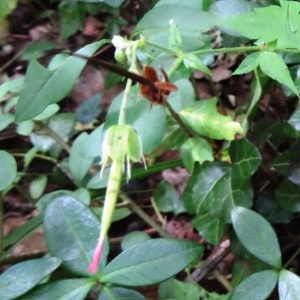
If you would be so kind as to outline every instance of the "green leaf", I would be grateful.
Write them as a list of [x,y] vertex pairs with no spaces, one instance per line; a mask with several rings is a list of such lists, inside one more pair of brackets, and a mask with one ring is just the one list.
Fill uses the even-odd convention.
[[76,111],[76,116],[78,121],[82,124],[88,124],[92,122],[93,120],[97,118],[101,111],[100,103],[102,98],[102,93],[96,93],[96,94],[82,102],[79,106]]
[[248,209],[241,207],[236,207],[232,210],[231,217],[233,226],[236,233],[239,239],[245,248],[252,254],[261,260],[276,268],[281,268],[281,254],[279,245],[278,240],[274,231],[268,222],[257,213]]
[[24,60],[29,60],[33,58],[37,59],[38,58],[42,56],[44,52],[51,49],[55,47],[55,43],[54,42],[46,41],[42,41],[38,40],[34,42],[27,47],[25,49],[21,57]]
[[203,299],[212,300],[216,298],[211,298],[209,297],[209,293],[204,289],[198,285],[194,283],[180,282],[180,281],[173,278],[170,279],[161,283],[159,287],[159,299],[164,299],[181,300],[185,299],[186,300],[196,300]]
[[23,262],[17,264],[11,267],[0,275],[0,282],[1,300],[7,300],[14,299],[24,294],[30,290],[56,269],[57,269],[61,262],[59,258],[53,257],[48,258],[43,258],[30,260]]
[[191,242],[183,240],[171,239],[153,239],[136,245],[128,249],[123,252],[107,265],[103,271],[101,278],[101,282],[126,286],[140,286],[153,284],[164,280],[176,274],[190,264],[202,254],[203,248],[201,245]]
[[19,135],[22,135],[27,136],[31,134],[34,130],[34,128],[35,124],[33,120],[27,120],[25,121],[19,122],[16,130]]
[[37,300],[35,299],[44,300],[51,300],[55,299],[64,300],[82,300],[86,299],[87,294],[95,283],[90,280],[92,279],[67,279],[58,281],[46,283],[39,286],[27,294],[23,296],[20,300]]
[[267,299],[275,287],[277,283],[278,277],[278,272],[271,270],[261,271],[250,276],[235,288],[228,300],[242,300],[240,299],[247,300],[263,300]]
[[[75,115],[72,113],[60,113],[52,116],[49,120],[47,126],[54,132],[64,141],[67,142],[70,137],[75,125]],[[51,137],[47,133],[45,134],[32,133],[30,136],[31,141],[39,150],[44,152],[53,149],[61,149],[61,146],[57,144],[57,142]]]
[[9,153],[2,150],[0,150],[0,166],[1,164],[0,173],[0,191],[2,191],[11,185],[15,178],[17,174],[17,165],[15,160],[13,156]]
[[300,37],[298,28],[300,28],[300,22],[298,12],[300,9],[300,4],[295,1],[282,1],[280,6],[271,5],[271,6],[260,8],[254,8],[254,12],[249,12],[230,17],[223,20],[219,20],[219,23],[235,31],[240,33],[244,36],[251,39],[259,39],[265,43],[277,40],[277,46],[280,48],[298,48],[300,41]]
[[[89,276],[90,274],[87,269],[91,261],[92,256],[97,243],[100,224],[98,220],[88,208],[80,202],[70,196],[59,196],[51,200],[44,213],[44,225],[46,242],[50,253],[62,259],[64,267],[75,273],[80,275]],[[108,248],[107,242],[102,255],[101,266],[105,264]]]
[[[202,32],[205,32],[213,26],[215,21],[211,14],[201,11],[199,3],[198,8],[191,7],[189,4],[182,2],[174,5],[173,0],[171,4],[157,5],[147,13],[142,18],[135,28],[134,35],[141,35],[145,36],[146,40],[164,47],[168,47],[168,41],[170,26],[169,22],[172,19],[177,26],[179,32],[182,39],[182,51],[187,52],[198,49],[202,44],[200,39]],[[199,37],[196,40],[195,36]]]
[[[63,64],[55,70],[51,70],[43,68],[35,59],[31,60],[26,73],[23,92],[22,91],[16,110],[16,121],[22,121],[30,119],[38,115],[49,105],[62,100],[71,90],[87,61],[83,59],[75,56],[71,56],[66,58]],[[101,41],[87,45],[76,52],[76,54],[87,56],[91,56],[95,51],[107,42],[107,40],[103,40]]]
[[214,160],[213,156],[213,152],[211,147],[207,140],[204,139],[199,137],[194,137],[192,138],[188,138],[181,147],[180,150],[181,157],[183,161],[184,164],[190,172],[192,172],[194,167],[194,163],[198,162],[201,164],[205,161],[212,161]]
[[153,196],[158,209],[162,212],[172,212],[176,215],[185,212],[185,209],[183,203],[173,185],[164,180],[159,183],[155,189],[154,194]]
[[255,172],[259,165],[261,160],[259,152],[250,142],[245,139],[239,139],[231,142],[229,151],[232,163],[232,166],[223,162],[205,162],[202,166],[196,165],[192,175],[183,194],[183,198],[186,209],[190,213],[196,213],[196,216],[192,222],[193,225],[206,240],[215,245],[219,243],[232,209],[237,205],[247,207],[251,207],[253,199],[253,193],[250,180],[250,176]]
[[194,218],[192,222],[192,226],[197,229],[200,234],[210,243],[214,245],[216,245],[220,242],[225,229],[226,223],[226,222],[225,218],[219,215],[216,216],[212,213],[207,212],[209,213],[200,213]]
[[273,52],[264,51],[260,53],[260,67],[262,71],[263,72],[270,77],[275,80],[285,85],[291,89],[295,94],[299,96],[298,90],[297,89],[293,81],[286,65],[284,61],[278,54]]
[[260,62],[260,52],[254,52],[246,57],[239,66],[232,74],[233,75],[237,75],[247,73],[257,68]]
[[278,201],[273,193],[269,192],[262,192],[258,197],[255,202],[255,211],[256,211],[265,218],[271,223],[282,223],[287,224],[292,218],[292,213],[287,212],[287,211],[282,209],[282,206],[279,205],[279,201]]
[[18,0],[2,0],[0,3],[0,20],[2,20],[8,15],[16,8]]
[[41,175],[37,177],[31,182],[29,189],[30,195],[33,199],[37,199],[41,196],[44,191],[47,184],[47,176],[45,175]]
[[246,139],[241,139],[232,141],[229,150],[230,157],[232,162],[231,180],[232,186],[232,195],[236,206],[242,206],[251,207],[253,195],[250,180],[250,178],[258,168],[261,162],[261,156],[257,148]]
[[184,59],[184,63],[186,67],[190,67],[190,68],[198,70],[203,72],[209,75],[210,76],[212,76],[212,72],[211,71],[207,66],[205,66],[200,58],[193,54],[189,53],[188,55],[187,53]]
[[279,276],[278,290],[279,294],[279,299],[282,300],[293,300],[298,299],[300,292],[300,277],[295,274],[287,270],[284,269],[280,271]]
[[280,206],[289,212],[299,212],[300,210],[300,201],[299,197],[300,191],[300,187],[297,185],[286,179],[285,179],[276,191],[276,198],[279,200]]
[[[73,143],[72,146],[69,159],[69,166],[75,181],[75,182],[78,186],[82,185],[82,181],[87,174],[94,160],[93,158],[88,156],[87,152],[88,150],[87,146],[87,142],[89,138],[89,136],[87,133],[83,132],[83,133],[79,135]],[[100,153],[101,146],[100,142],[98,147],[99,151],[99,155]]]
[[15,118],[14,117],[13,115],[5,113],[0,112],[0,131],[4,130],[7,127],[12,123],[13,123]]
[[299,133],[300,131],[300,106],[298,106],[288,121],[288,123],[294,127]]
[[195,102],[194,90],[192,85],[190,81],[186,79],[182,78],[174,82],[178,89],[178,91],[176,92],[171,93],[168,97],[168,101],[169,103],[176,112],[178,112],[188,106]]
[[10,92],[13,94],[19,94],[23,87],[24,80],[24,76],[20,76],[13,79],[9,79],[8,81],[3,82],[0,86],[0,103],[6,95]]
[[[212,1],[213,3],[208,11],[215,16],[218,20],[223,19],[251,11],[253,9],[254,3],[252,3],[246,0],[221,0],[217,1]],[[219,25],[220,24],[218,21],[217,27],[227,34],[236,37],[240,37],[240,35],[235,31]]]
[[186,108],[179,113],[187,125],[189,126],[197,133],[204,136],[215,139],[220,139],[233,140],[238,133],[243,133],[243,130],[238,122],[232,121],[231,117],[219,114],[216,108],[217,99],[213,98],[208,100],[198,101],[191,105]]
[[100,295],[97,300],[145,300],[145,297],[136,291],[133,290],[120,287],[108,286],[104,286],[101,291]]
[[137,244],[148,240],[151,239],[149,235],[141,231],[132,231],[124,236],[122,240],[121,245],[122,250],[125,250]]

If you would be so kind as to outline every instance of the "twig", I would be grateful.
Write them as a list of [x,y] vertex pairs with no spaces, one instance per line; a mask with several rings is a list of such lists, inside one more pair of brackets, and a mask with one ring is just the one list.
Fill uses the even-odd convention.
[[205,263],[200,267],[193,271],[193,272],[190,276],[186,278],[185,282],[197,282],[204,278],[207,274],[211,273],[216,267],[230,252],[230,247],[227,247],[217,256],[213,259]]
[[153,228],[163,237],[168,238],[172,238],[172,236],[159,225],[147,214],[137,205],[126,195],[122,193],[121,195],[120,193],[120,197],[123,201],[128,203],[128,207],[134,212],[142,219]]

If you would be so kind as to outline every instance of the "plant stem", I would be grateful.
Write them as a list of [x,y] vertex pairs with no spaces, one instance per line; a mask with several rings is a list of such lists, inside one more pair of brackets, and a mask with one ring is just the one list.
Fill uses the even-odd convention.
[[137,205],[136,205],[134,201],[133,201],[125,194],[121,193],[120,196],[120,197],[124,202],[128,203],[128,207],[134,212],[142,219],[153,228],[163,237],[168,238],[172,238],[172,236],[159,225],[147,214]]
[[168,102],[167,99],[165,102],[164,100],[164,105],[168,110],[172,116],[176,121],[179,125],[189,137],[194,137],[196,136],[194,132],[190,130],[190,128],[181,120],[180,116],[179,116]]
[[50,135],[48,136],[50,137],[56,141],[63,149],[69,153],[70,153],[71,149],[71,148],[61,137],[46,124],[45,123],[40,121],[36,121],[36,123],[40,128],[41,131],[46,131],[42,134]]
[[2,254],[3,243],[4,229],[4,198],[2,192],[0,192],[0,257]]
[[297,250],[285,264],[282,268],[283,269],[284,269],[297,257],[300,253],[300,246]]

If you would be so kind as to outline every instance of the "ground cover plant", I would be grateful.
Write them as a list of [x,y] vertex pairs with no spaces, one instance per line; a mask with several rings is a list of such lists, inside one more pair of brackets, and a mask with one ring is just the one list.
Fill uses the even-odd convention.
[[[300,3],[293,1],[229,1],[225,0],[157,1],[54,1],[4,1],[0,4],[2,36],[0,101],[1,109],[0,191],[1,253],[0,299],[15,299],[243,299],[298,299],[300,294],[299,233],[300,190],[299,169],[299,123]],[[45,244],[44,248],[19,255],[15,252],[22,243],[42,230],[37,244]],[[3,232],[17,212],[21,212],[22,226]],[[14,32],[17,19],[28,15],[32,17],[17,28],[25,32]],[[17,44],[24,35],[31,39],[17,51]],[[105,90],[113,90],[113,100],[107,101]],[[96,88],[86,88],[96,83]]]

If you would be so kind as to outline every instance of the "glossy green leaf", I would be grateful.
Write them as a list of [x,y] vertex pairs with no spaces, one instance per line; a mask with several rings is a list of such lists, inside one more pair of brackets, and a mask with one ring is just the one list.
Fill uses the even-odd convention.
[[[215,16],[218,20],[223,19],[251,11],[253,8],[254,4],[246,0],[220,0],[218,1],[214,1],[209,10],[209,12]],[[240,35],[235,30],[228,28],[219,25],[218,21],[217,27],[227,34],[231,35],[235,37],[239,37]]]
[[300,107],[297,107],[296,109],[288,121],[288,123],[294,127],[299,133],[300,131]]
[[102,93],[96,93],[96,94],[82,102],[77,109],[76,112],[77,121],[81,123],[82,124],[88,124],[92,122],[99,115],[101,111],[100,103],[102,98]]
[[219,23],[237,32],[250,39],[259,39],[265,43],[277,40],[277,46],[280,48],[298,48],[300,41],[300,36],[297,29],[300,28],[300,22],[298,12],[300,9],[300,4],[295,1],[282,1],[280,6],[271,5],[271,6],[260,8],[254,8],[254,12],[249,12],[230,17],[220,21]]
[[252,199],[253,195],[250,180],[250,178],[253,174],[258,168],[261,162],[261,156],[259,152],[255,146],[246,139],[241,139],[232,141],[229,150],[229,152],[232,163],[231,181],[232,185],[231,187],[234,201],[235,205],[239,205],[243,206],[250,207],[252,203]]
[[2,83],[0,86],[0,103],[3,99],[5,95],[6,96],[10,91],[13,94],[19,94],[22,89],[24,81],[24,76],[20,76],[13,79],[11,79]]
[[208,100],[198,101],[191,105],[186,108],[179,113],[187,125],[193,129],[197,133],[203,136],[215,139],[220,139],[233,140],[238,133],[243,133],[243,130],[238,122],[232,121],[231,117],[222,115],[217,111],[216,107],[217,99],[213,98]]
[[46,41],[42,41],[38,40],[34,42],[29,44],[30,45],[26,47],[25,50],[21,56],[23,60],[29,60],[33,58],[37,59],[38,58],[43,55],[44,52],[51,49],[55,47],[55,43],[54,42]]
[[185,58],[184,59],[184,63],[186,67],[198,70],[203,72],[204,73],[209,74],[207,75],[212,76],[212,72],[211,71],[208,67],[204,65],[201,59],[195,55],[190,53],[191,54],[186,54]]
[[242,62],[239,66],[232,74],[233,75],[244,74],[249,72],[257,68],[260,62],[260,52],[255,52],[250,54],[242,61]]
[[17,300],[51,300],[55,299],[64,300],[82,300],[86,299],[87,294],[95,283],[90,280],[92,279],[67,279],[58,281],[55,282],[51,282],[40,285],[30,292]]
[[30,260],[16,264],[8,269],[0,275],[0,282],[1,300],[7,300],[14,299],[24,294],[30,290],[56,269],[57,269],[61,262],[59,258],[53,257],[48,258],[43,258]]
[[[54,255],[62,259],[64,267],[77,274],[86,276],[90,274],[87,269],[91,261],[92,256],[97,243],[99,232],[100,224],[98,220],[90,210],[83,204],[70,196],[58,196],[49,203],[44,213],[44,222],[45,236],[49,252]],[[108,245],[106,244],[102,257],[100,265],[103,266],[105,263],[108,250]]]
[[[69,159],[69,166],[75,181],[78,186],[82,185],[82,181],[88,172],[94,159],[93,158],[88,156],[87,152],[88,150],[87,146],[87,142],[89,138],[89,136],[87,133],[83,132],[83,133],[79,135],[73,143],[72,146]],[[100,155],[100,152],[101,145],[100,143],[98,147]]]
[[47,106],[43,111],[43,112],[34,117],[34,120],[37,121],[44,120],[49,118],[59,111],[60,109],[59,105],[55,103]]
[[0,112],[0,131],[4,130],[4,129],[12,123],[14,122],[14,118],[15,119],[13,115],[5,113]]
[[197,216],[193,219],[192,224],[192,226],[197,229],[200,234],[210,243],[214,245],[216,245],[220,242],[225,229],[226,224],[226,220],[225,217],[220,214],[219,215],[215,215],[211,213],[201,213],[201,212],[197,214]]
[[250,276],[235,288],[228,300],[242,300],[240,299],[247,300],[263,300],[267,299],[275,287],[277,283],[278,277],[278,272],[272,270],[268,270],[257,273]]
[[166,181],[161,181],[157,186],[155,189],[154,194],[153,196],[158,209],[162,212],[172,212],[176,215],[185,212],[185,209],[182,201],[179,196],[178,192],[175,190],[174,186]]
[[136,291],[130,289],[119,287],[109,286],[109,285],[103,287],[99,296],[97,300],[145,300],[145,297]]
[[285,85],[291,89],[296,95],[299,95],[297,88],[295,86],[287,67],[284,61],[277,53],[273,52],[264,51],[260,53],[260,67],[263,72],[270,77],[275,80]]
[[20,135],[28,136],[29,135],[33,132],[35,124],[34,121],[30,120],[26,120],[18,123],[16,131]]
[[284,152],[276,157],[271,166],[277,170],[281,175],[287,176],[290,174],[291,168],[291,162],[295,161],[296,162],[299,154],[300,148],[300,142],[295,142],[297,143]]
[[5,189],[11,185],[15,178],[17,174],[17,165],[15,160],[13,156],[9,153],[5,151],[1,150],[0,151],[0,166],[1,164],[0,173],[0,191],[4,190]]
[[135,28],[134,33],[136,35],[143,35],[149,42],[168,47],[168,41],[170,26],[169,22],[172,19],[177,26],[182,40],[182,49],[187,52],[198,49],[202,44],[201,39],[195,39],[195,36],[201,37],[201,34],[209,29],[213,26],[215,21],[212,15],[202,11],[200,5],[198,5],[198,9],[192,7],[188,4],[181,2],[175,5],[170,4],[157,5],[147,13],[142,18]]
[[[48,126],[51,130],[58,134],[60,138],[66,142],[70,137],[75,125],[75,115],[72,113],[61,113],[53,116],[49,119]],[[48,134],[44,134],[32,133],[30,137],[31,142],[41,151],[45,152],[56,147],[60,147],[52,137]]]
[[271,223],[283,223],[287,224],[292,218],[292,213],[287,212],[287,211],[282,209],[282,207],[279,203],[278,198],[276,200],[274,193],[268,192],[262,192],[258,197],[255,202],[255,211],[256,211],[265,218]]
[[190,81],[186,79],[182,78],[174,82],[178,89],[177,92],[172,92],[168,97],[168,101],[169,103],[176,112],[178,112],[188,106],[195,102],[194,90],[192,85]]
[[[63,99],[71,90],[86,63],[86,60],[75,56],[72,56],[65,59],[64,63],[56,70],[48,70],[41,66],[36,60],[32,60],[30,63],[25,76],[24,88],[20,97],[16,110],[16,117],[17,121],[22,121],[30,119],[41,113],[48,105],[55,103]],[[102,40],[102,41],[91,44],[84,47],[77,51],[76,54],[90,56],[99,48],[107,42],[106,40]]]
[[276,268],[281,268],[281,254],[279,245],[277,237],[273,229],[270,225],[265,219],[255,212],[245,208],[241,207],[236,207],[232,210],[231,217],[232,223],[239,240],[248,251],[261,260]]
[[279,294],[280,300],[294,300],[298,298],[300,293],[300,277],[288,270],[284,269],[280,271],[279,276],[278,290]]
[[164,299],[181,300],[186,299],[190,300],[209,299],[215,299],[209,297],[209,293],[202,288],[198,285],[194,283],[180,282],[180,281],[173,278],[163,282],[159,285],[159,299]]
[[40,175],[34,179],[31,183],[29,189],[30,195],[33,199],[37,199],[41,196],[44,191],[47,184],[47,176],[45,175]]
[[182,158],[184,164],[190,172],[192,172],[194,167],[194,165],[197,161],[201,164],[205,161],[212,161],[214,160],[213,156],[213,152],[212,148],[208,142],[208,141],[202,138],[198,137],[194,137],[186,140],[183,144],[180,149],[181,158]]
[[101,282],[121,285],[126,286],[140,286],[153,284],[168,279],[186,267],[202,255],[203,247],[199,244],[183,240],[171,239],[153,239],[136,245],[124,251],[108,264],[103,271],[101,278]]
[[197,213],[192,224],[205,239],[214,244],[218,244],[224,231],[226,222],[229,220],[230,213],[234,206],[239,205],[246,207],[251,207],[253,199],[253,193],[250,180],[251,175],[255,172],[259,165],[261,160],[259,152],[250,142],[245,139],[231,141],[229,152],[232,162],[232,166],[223,162],[205,162],[202,166],[196,165],[192,175],[183,194],[183,198],[186,209],[190,213]]
[[300,191],[300,187],[297,185],[286,179],[287,180],[284,180],[276,191],[276,197],[279,201],[280,205],[286,210],[290,212],[299,212],[300,210],[300,201],[299,197]]
[[8,15],[16,8],[18,1],[16,0],[2,0],[0,3],[0,20],[2,20]]
[[137,244],[148,240],[152,238],[147,234],[141,231],[132,231],[124,236],[122,240],[121,245],[122,250],[125,250]]
[[[141,97],[138,93],[136,87],[132,87],[130,95],[127,102],[126,113],[126,121],[128,125],[132,125],[135,130],[136,130],[142,141],[142,148],[144,153],[148,153],[161,144],[163,138],[165,134],[166,126],[166,111],[162,106],[158,105],[154,106],[150,109],[150,104],[148,100]],[[110,126],[118,123],[119,112],[123,95],[123,93],[116,97],[109,108],[106,119],[104,128],[106,129]],[[148,126],[151,124],[151,127]]]

